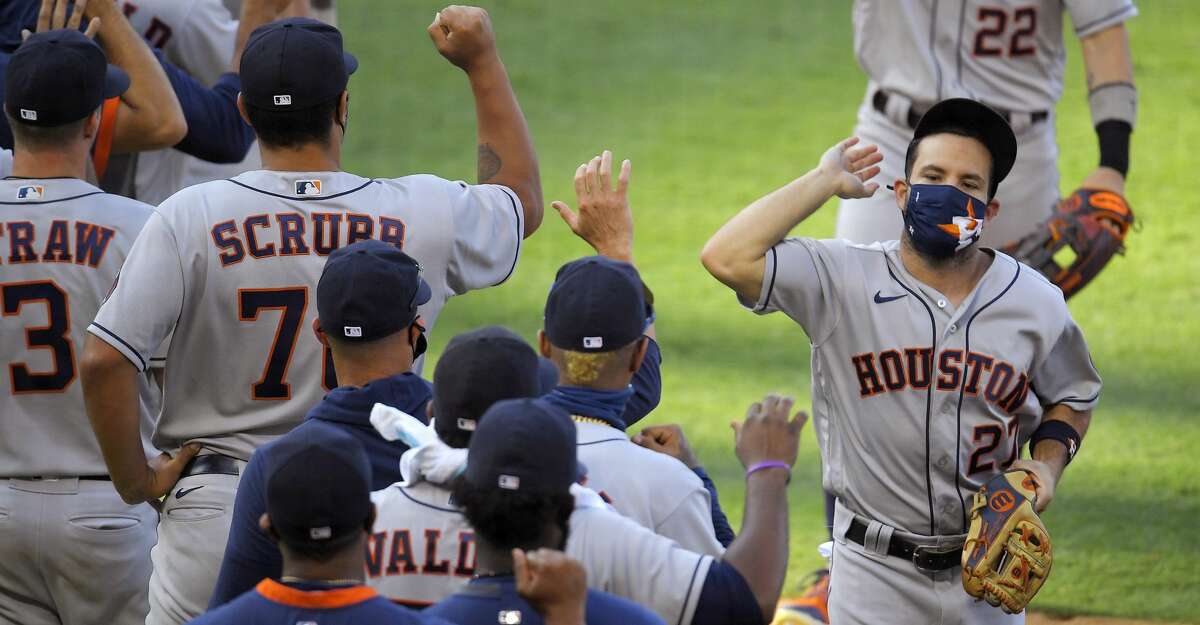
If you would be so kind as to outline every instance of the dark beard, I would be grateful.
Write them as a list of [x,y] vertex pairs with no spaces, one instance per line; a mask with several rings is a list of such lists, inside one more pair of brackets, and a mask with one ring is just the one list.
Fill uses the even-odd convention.
[[905,227],[902,231],[901,244],[919,257],[931,269],[937,271],[954,271],[962,268],[968,263],[977,247],[977,242],[947,257],[940,257],[927,254],[914,245],[910,235]]

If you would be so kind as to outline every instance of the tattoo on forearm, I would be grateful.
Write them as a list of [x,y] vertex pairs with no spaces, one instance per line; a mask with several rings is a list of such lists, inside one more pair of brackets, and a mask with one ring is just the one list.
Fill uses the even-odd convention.
[[499,172],[502,165],[502,161],[499,155],[493,150],[489,144],[483,143],[478,146],[477,163],[477,183],[486,183],[493,179]]

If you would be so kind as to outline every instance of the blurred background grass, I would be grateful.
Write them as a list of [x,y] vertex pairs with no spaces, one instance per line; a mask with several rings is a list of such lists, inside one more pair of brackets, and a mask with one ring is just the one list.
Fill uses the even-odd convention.
[[[636,260],[658,303],[658,331],[665,358],[663,403],[644,423],[681,422],[716,481],[735,525],[741,521],[742,483],[727,424],[764,393],[781,390],[809,402],[809,345],[801,330],[782,316],[759,318],[739,308],[729,292],[705,274],[697,259],[704,241],[722,222],[750,201],[810,169],[823,149],[851,132],[866,82],[852,55],[850,3],[836,0],[727,2],[603,1],[586,3],[503,0],[483,3],[491,12],[501,51],[536,139],[547,206],[546,223],[528,244],[515,277],[502,287],[457,298],[447,306],[431,339],[435,355],[450,337],[472,327],[501,322],[534,340],[546,291],[559,264],[590,252],[548,207],[551,199],[573,200],[571,178],[577,165],[606,147],[635,164],[631,196],[637,220]],[[1196,451],[1200,441],[1199,362],[1192,351],[1200,336],[1200,264],[1195,249],[1200,218],[1193,190],[1195,147],[1200,139],[1200,4],[1190,0],[1139,1],[1142,15],[1129,23],[1141,100],[1128,195],[1141,225],[1126,254],[1070,303],[1107,385],[1082,453],[1070,468],[1046,517],[1056,548],[1056,570],[1033,606],[1053,612],[1106,614],[1200,623],[1200,545],[1195,538],[1200,512]],[[437,55],[423,31],[442,4],[421,0],[344,0],[338,4],[348,46],[363,62],[351,83],[352,103],[345,167],[359,174],[390,177],[418,171],[471,180],[476,167],[472,98],[463,75]],[[791,562],[787,592],[797,592],[803,575],[822,564],[815,547],[824,537],[818,455],[807,431],[791,491]],[[1097,162],[1077,41],[1068,29],[1067,87],[1057,119],[1063,191],[1068,192]],[[835,210],[831,204],[801,227],[805,235],[831,236]]]

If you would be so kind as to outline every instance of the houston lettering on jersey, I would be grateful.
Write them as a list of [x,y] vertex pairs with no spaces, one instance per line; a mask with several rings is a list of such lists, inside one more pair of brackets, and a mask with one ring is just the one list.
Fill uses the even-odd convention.
[[[100,263],[115,233],[112,228],[81,221],[53,220],[41,239],[34,223],[27,221],[0,222],[0,249],[7,248],[7,254],[0,254],[0,261],[15,264],[42,262],[71,263],[96,268]],[[3,245],[3,238],[7,238],[7,246]]]
[[931,348],[904,348],[858,354],[850,358],[860,386],[860,396],[865,398],[888,392],[898,392],[906,389],[925,390],[935,383],[937,391],[960,391],[971,396],[977,396],[982,392],[985,399],[1009,413],[1015,412],[1026,400],[1030,385],[1026,371],[1018,372],[1012,364],[985,354],[970,351],[965,357],[962,349],[947,349],[940,352],[936,360],[936,370]]
[[227,220],[214,225],[210,232],[222,267],[233,265],[248,257],[255,259],[313,254],[324,256],[343,246],[362,240],[375,238],[403,249],[406,227],[402,219],[351,213],[313,213],[308,216],[291,211],[271,214],[266,213],[248,216],[240,220]]
[[[441,529],[426,529],[419,535],[407,529],[397,529],[389,531],[372,533],[366,546],[366,571],[370,577],[409,575],[451,575],[467,578],[474,576],[476,564],[476,549],[474,535],[471,531],[457,531],[457,536],[443,537]],[[456,554],[453,564],[449,559],[438,559],[439,547],[444,539],[453,540],[458,547],[452,551]]]

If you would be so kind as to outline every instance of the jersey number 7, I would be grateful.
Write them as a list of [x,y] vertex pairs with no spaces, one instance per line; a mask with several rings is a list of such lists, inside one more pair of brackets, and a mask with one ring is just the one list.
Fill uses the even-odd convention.
[[[286,287],[269,289],[239,289],[239,320],[246,322],[256,322],[263,310],[278,310],[280,314],[273,343],[261,377],[251,387],[251,398],[258,400],[285,400],[291,397],[291,387],[287,380],[288,371],[308,304],[308,287]],[[322,384],[327,391],[337,386],[331,353],[326,347],[323,351],[323,363]]]

